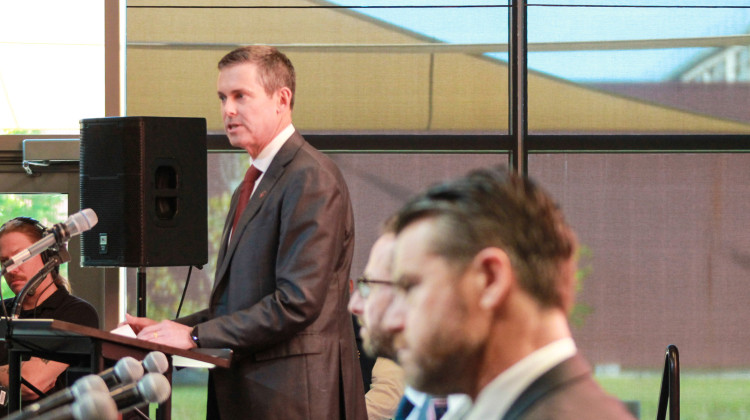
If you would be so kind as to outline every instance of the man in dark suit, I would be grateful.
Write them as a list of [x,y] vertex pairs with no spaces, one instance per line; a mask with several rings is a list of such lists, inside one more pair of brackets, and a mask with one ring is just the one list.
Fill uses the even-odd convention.
[[471,420],[506,419],[632,419],[624,405],[604,392],[592,378],[590,368],[578,353],[567,322],[567,315],[572,306],[575,286],[575,263],[576,239],[559,209],[549,196],[528,179],[498,169],[475,171],[464,177],[431,188],[414,198],[398,212],[396,222],[397,237],[393,270],[396,283],[400,290],[383,322],[396,330],[395,346],[408,383],[419,390],[438,395],[465,393],[474,401],[457,417]]
[[208,419],[366,419],[361,374],[357,359],[351,319],[347,311],[349,271],[353,253],[354,227],[349,193],[341,173],[331,160],[308,144],[292,125],[295,83],[294,68],[286,56],[271,47],[253,46],[235,49],[220,60],[217,88],[226,132],[232,145],[245,149],[251,157],[251,168],[233,196],[225,224],[209,308],[178,320],[158,322],[128,317],[139,338],[183,348],[231,348],[234,352],[232,368],[212,370],[209,379]]

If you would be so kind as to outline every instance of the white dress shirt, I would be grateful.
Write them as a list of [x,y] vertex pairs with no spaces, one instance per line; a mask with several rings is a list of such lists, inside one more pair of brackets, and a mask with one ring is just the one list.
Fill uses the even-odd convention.
[[275,156],[281,148],[294,132],[296,128],[291,124],[290,124],[280,132],[267,146],[263,148],[258,156],[254,159],[250,158],[250,164],[254,166],[262,172],[261,174],[255,182],[253,189],[253,195],[257,186],[263,178]]
[[[250,197],[255,194],[255,190],[264,176],[277,153],[294,132],[296,128],[290,123],[286,128],[279,132],[269,144],[261,150],[259,156],[254,159],[250,158],[250,165],[254,165],[256,169],[260,170],[262,172],[255,182]],[[233,229],[230,233],[229,240],[231,240],[233,233]]]

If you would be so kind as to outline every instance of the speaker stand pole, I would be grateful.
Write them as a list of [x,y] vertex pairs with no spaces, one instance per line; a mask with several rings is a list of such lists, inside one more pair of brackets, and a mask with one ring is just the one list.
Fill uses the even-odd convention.
[[137,267],[137,282],[136,286],[137,302],[137,317],[146,317],[146,272],[145,267]]

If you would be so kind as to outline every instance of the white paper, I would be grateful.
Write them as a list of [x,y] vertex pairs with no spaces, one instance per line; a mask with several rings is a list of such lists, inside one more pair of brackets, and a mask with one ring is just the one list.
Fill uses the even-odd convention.
[[129,324],[124,324],[110,331],[111,333],[123,336],[132,338],[136,338],[136,335],[132,328]]

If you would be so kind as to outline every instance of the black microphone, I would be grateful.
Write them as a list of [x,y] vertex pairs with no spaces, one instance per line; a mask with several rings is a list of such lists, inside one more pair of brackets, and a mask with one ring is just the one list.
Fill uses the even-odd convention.
[[110,390],[119,386],[135,382],[143,376],[144,370],[141,362],[130,356],[126,356],[117,361],[114,366],[101,372],[98,374],[104,381]]
[[13,414],[7,417],[6,420],[18,420],[34,418],[41,413],[48,411],[64,404],[67,404],[75,400],[80,396],[92,392],[96,392],[105,393],[109,391],[105,381],[100,377],[96,375],[88,375],[79,379],[72,385],[28,406],[24,409]]
[[149,373],[136,383],[127,385],[114,390],[110,394],[120,412],[125,412],[146,403],[161,403],[167,400],[171,393],[171,387],[168,380],[162,375],[158,373]]
[[37,417],[37,420],[116,420],[118,414],[116,404],[109,394],[105,392],[91,392],[83,398],[78,398],[74,403],[59,407]]
[[166,372],[169,366],[168,358],[161,352],[156,351],[152,351],[143,359],[142,364],[143,368],[148,372],[153,373],[160,373],[162,374]]
[[63,223],[56,224],[51,228],[51,232],[25,250],[18,253],[3,263],[2,268],[3,273],[10,271],[54,245],[65,243],[70,238],[90,229],[97,224],[98,218],[95,212],[91,209],[85,209],[72,215]]

